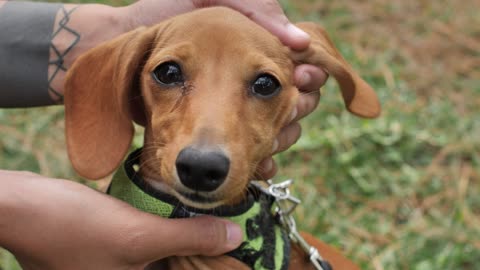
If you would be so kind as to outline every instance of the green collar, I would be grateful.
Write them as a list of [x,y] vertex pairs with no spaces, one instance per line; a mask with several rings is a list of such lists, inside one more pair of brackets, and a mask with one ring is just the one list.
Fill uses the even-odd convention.
[[235,206],[224,206],[208,210],[196,209],[183,205],[174,197],[151,188],[140,176],[134,168],[139,166],[140,148],[129,155],[123,167],[117,171],[113,178],[107,193],[132,205],[140,210],[167,218],[184,218],[204,214],[209,214],[223,217],[240,225],[243,229],[244,241],[239,248],[227,254],[240,260],[256,270],[269,269],[287,269],[289,261],[290,243],[287,234],[279,225],[272,211],[273,198],[269,197],[263,193],[253,190],[249,192],[245,201]]

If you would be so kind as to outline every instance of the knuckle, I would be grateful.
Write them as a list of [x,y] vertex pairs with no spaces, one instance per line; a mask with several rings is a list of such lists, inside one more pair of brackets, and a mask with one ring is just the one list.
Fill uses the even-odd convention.
[[314,91],[316,92],[312,92],[305,94],[303,94],[299,99],[297,104],[298,112],[297,120],[302,118],[313,112],[318,105],[319,104],[320,96],[320,92],[318,91]]
[[310,70],[314,83],[314,85],[318,88],[319,88],[324,84],[325,84],[328,77],[327,73],[321,69],[315,66],[310,66],[312,67]]
[[290,126],[288,126],[284,128],[277,137],[279,143],[277,148],[276,152],[280,152],[284,150],[288,140],[288,127]]
[[[326,72],[319,68],[315,66],[307,64],[303,64],[296,67],[296,72],[295,76],[296,76],[297,85],[300,89],[300,91],[308,93],[317,91],[327,82],[328,76]],[[307,82],[302,84],[302,80],[300,79],[307,75],[311,79]]]
[[278,150],[275,152],[281,152],[286,150],[287,149],[296,142],[300,138],[301,134],[301,127],[299,123],[297,122],[293,122],[284,128],[278,136],[277,138],[279,142]]
[[306,115],[306,103],[309,97],[307,95],[309,94],[303,94],[298,100],[297,107],[298,113],[297,117],[302,117]]
[[301,136],[301,127],[299,123],[296,122],[292,124],[292,126],[289,138],[288,139],[288,144],[291,145],[292,145],[298,141],[298,140]]
[[315,92],[310,95],[310,98],[307,99],[305,103],[305,108],[306,114],[308,114],[312,112],[318,105],[320,97],[320,92],[318,91],[319,92]]

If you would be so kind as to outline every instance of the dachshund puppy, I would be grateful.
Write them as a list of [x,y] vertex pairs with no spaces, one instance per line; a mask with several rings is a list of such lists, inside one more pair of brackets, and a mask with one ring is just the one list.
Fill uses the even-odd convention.
[[[255,170],[259,162],[270,154],[275,137],[286,123],[300,93],[293,83],[293,72],[295,64],[306,63],[321,67],[338,82],[347,110],[356,115],[369,118],[377,117],[380,112],[379,102],[373,90],[347,64],[322,28],[312,23],[301,23],[297,25],[311,35],[312,41],[308,49],[300,52],[293,51],[282,45],[277,38],[238,12],[225,8],[208,8],[175,17],[150,28],[139,28],[91,50],[79,58],[69,71],[65,86],[66,134],[69,157],[78,174],[90,179],[98,179],[115,172],[127,154],[134,133],[132,106],[140,106],[146,120],[143,149],[137,153],[138,165],[135,174],[140,176],[144,185],[155,192],[168,195],[187,207],[201,211],[240,204],[248,197],[249,181],[255,178]],[[169,258],[162,263],[172,269],[250,269],[252,265],[225,255],[213,258],[195,256]],[[358,269],[353,264],[334,250],[310,236],[306,236],[307,240],[318,248],[335,269]],[[311,266],[294,244],[282,266],[291,269],[307,269]],[[277,262],[275,269],[281,269]]]

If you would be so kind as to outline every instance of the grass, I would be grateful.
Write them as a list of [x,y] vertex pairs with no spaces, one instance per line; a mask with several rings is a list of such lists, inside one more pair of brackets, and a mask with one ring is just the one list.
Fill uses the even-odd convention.
[[[317,21],[327,29],[346,58],[376,90],[382,100],[383,114],[378,120],[362,120],[348,114],[344,109],[337,87],[332,79],[322,91],[323,95],[319,108],[302,122],[303,135],[299,142],[288,151],[276,157],[281,170],[275,179],[296,178],[295,193],[304,201],[297,214],[301,229],[309,231],[338,248],[365,269],[412,269],[416,270],[455,269],[480,269],[480,261],[480,132],[480,37],[478,12],[480,4],[475,0],[429,1],[392,1],[380,0],[366,1],[330,0],[318,1],[281,1],[292,19]],[[61,107],[26,110],[0,110],[0,164],[3,169],[30,170],[54,177],[73,179],[95,186],[78,178],[70,168],[65,152],[63,133],[63,112]],[[0,252],[0,270],[18,269],[10,256]]]

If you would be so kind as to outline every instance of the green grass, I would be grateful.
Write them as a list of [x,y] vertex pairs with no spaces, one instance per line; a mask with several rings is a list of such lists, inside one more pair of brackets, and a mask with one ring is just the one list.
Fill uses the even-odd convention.
[[[299,20],[319,21],[327,29],[346,58],[373,87],[382,99],[383,115],[375,120],[363,120],[350,115],[344,109],[338,89],[332,79],[324,88],[319,108],[302,122],[303,135],[299,142],[288,151],[277,156],[280,171],[276,179],[294,178],[296,182],[294,191],[304,202],[296,212],[299,226],[338,248],[365,269],[404,269],[425,270],[448,269],[480,269],[480,139],[480,111],[479,52],[474,50],[480,31],[472,26],[479,20],[474,11],[478,5],[473,1],[450,1],[448,10],[440,4],[411,1],[314,1],[302,0],[283,3],[290,17]],[[66,157],[63,133],[63,112],[61,107],[24,110],[0,110],[0,164],[3,169],[30,170],[54,177],[61,177],[81,181],[73,172]],[[18,269],[11,256],[0,252],[0,270]]]

